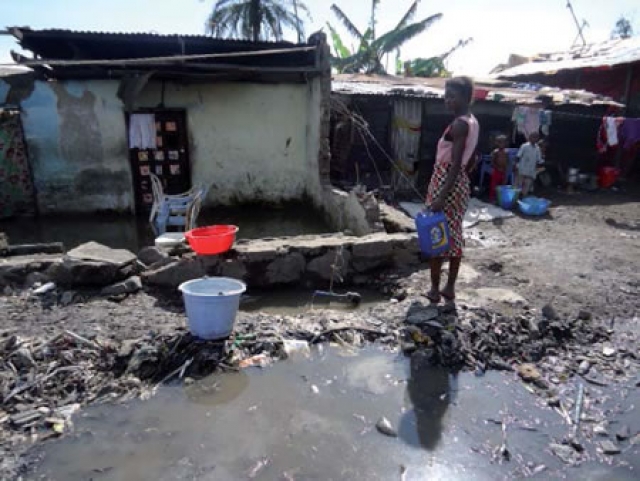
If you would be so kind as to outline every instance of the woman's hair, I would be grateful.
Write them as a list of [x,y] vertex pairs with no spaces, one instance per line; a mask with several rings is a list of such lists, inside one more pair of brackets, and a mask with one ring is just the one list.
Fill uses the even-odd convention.
[[462,76],[460,77],[455,77],[448,80],[445,85],[450,88],[455,90],[470,104],[473,98],[474,86],[473,80],[470,77]]

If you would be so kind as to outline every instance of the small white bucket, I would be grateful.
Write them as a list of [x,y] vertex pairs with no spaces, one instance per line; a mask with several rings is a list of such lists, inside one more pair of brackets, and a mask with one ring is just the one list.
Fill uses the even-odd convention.
[[228,337],[232,332],[238,309],[241,295],[246,291],[246,285],[238,280],[221,277],[211,277],[189,281],[179,285],[179,290],[182,292],[189,324],[190,331],[193,335],[206,340],[214,340]]
[[155,246],[159,248],[170,249],[174,247],[178,246],[184,243],[185,239],[185,234],[182,232],[169,232],[161,235],[155,239]]

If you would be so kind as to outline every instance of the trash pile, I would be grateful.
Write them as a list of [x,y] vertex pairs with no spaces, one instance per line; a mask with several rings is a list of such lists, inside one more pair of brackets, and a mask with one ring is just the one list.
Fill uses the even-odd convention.
[[[488,369],[513,370],[515,364],[540,362],[544,357],[569,358],[565,361],[573,372],[579,372],[582,357],[568,356],[571,352],[591,351],[593,347],[610,341],[612,331],[592,320],[588,313],[582,313],[572,319],[560,319],[550,307],[543,309],[540,315],[528,310],[508,316],[482,308],[468,309],[456,314],[433,306],[425,306],[415,301],[409,308],[406,319],[405,335],[402,342],[403,352],[410,354],[419,351],[422,358],[431,365],[437,365],[458,369],[466,368],[482,372]],[[611,359],[601,359],[607,366],[611,366]],[[628,356],[636,356],[631,351]]]
[[14,436],[28,436],[33,441],[61,435],[69,429],[71,415],[84,405],[112,401],[123,401],[150,396],[158,386],[179,379],[185,380],[201,378],[219,369],[232,371],[254,366],[264,367],[276,360],[309,350],[310,345],[325,341],[355,346],[374,341],[384,336],[391,342],[397,339],[385,329],[376,330],[371,328],[336,324],[319,332],[298,328],[277,328],[266,316],[262,323],[259,316],[255,322],[238,325],[235,333],[228,339],[217,341],[202,341],[181,328],[162,334],[149,334],[144,337],[120,342],[99,338],[89,339],[68,330],[48,340],[28,339],[12,336],[0,341],[0,427],[9,429],[0,429],[0,447]]

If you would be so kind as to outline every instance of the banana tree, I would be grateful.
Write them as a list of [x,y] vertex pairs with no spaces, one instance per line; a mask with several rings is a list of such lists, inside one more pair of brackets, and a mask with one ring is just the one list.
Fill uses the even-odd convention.
[[424,77],[448,77],[452,74],[446,69],[445,61],[456,51],[466,46],[473,41],[472,37],[459,40],[457,44],[449,50],[443,54],[428,58],[418,58],[408,61],[403,64],[401,61],[397,61],[398,69],[396,73],[399,75],[403,74],[407,76]]
[[413,22],[420,0],[414,1],[394,29],[378,37],[376,33],[376,13],[380,0],[372,0],[371,7],[371,15],[369,25],[366,31],[362,33],[339,7],[334,4],[330,8],[343,26],[359,43],[358,50],[349,51],[334,27],[329,25],[334,47],[335,54],[332,58],[333,66],[341,73],[352,73],[361,72],[370,74],[375,73],[381,74],[386,73],[383,63],[383,58],[387,55],[397,51],[407,42],[425,31],[438,20],[443,17],[441,13],[427,17],[417,22]]

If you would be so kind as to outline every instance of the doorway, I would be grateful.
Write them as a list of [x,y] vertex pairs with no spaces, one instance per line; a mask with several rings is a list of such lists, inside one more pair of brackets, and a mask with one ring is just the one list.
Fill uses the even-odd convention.
[[129,151],[134,187],[136,211],[139,214],[148,214],[151,210],[153,203],[153,193],[150,174],[155,174],[161,181],[166,194],[178,194],[188,191],[191,187],[191,178],[188,145],[188,136],[185,110],[140,110],[127,115],[127,127],[129,143]]

